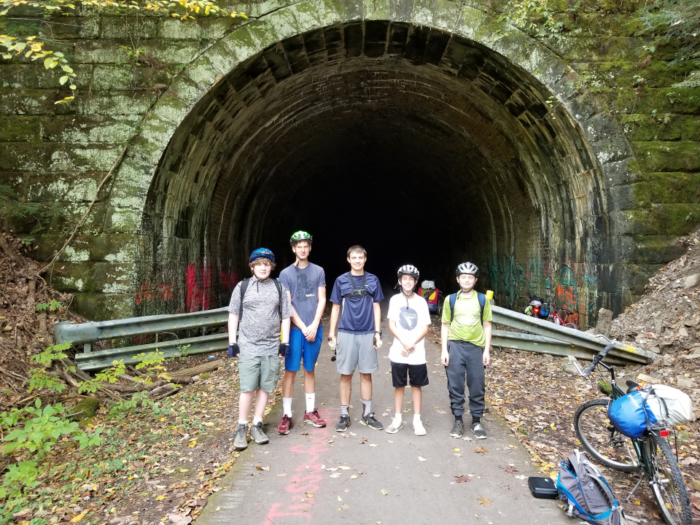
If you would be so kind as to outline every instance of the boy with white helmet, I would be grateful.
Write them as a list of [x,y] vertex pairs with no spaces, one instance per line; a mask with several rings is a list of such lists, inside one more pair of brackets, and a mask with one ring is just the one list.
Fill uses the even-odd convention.
[[402,416],[402,405],[405,387],[409,381],[412,391],[414,410],[413,428],[416,435],[425,435],[426,431],[421,421],[422,388],[429,384],[426,360],[424,339],[428,332],[428,328],[431,323],[429,310],[426,300],[414,292],[419,278],[419,272],[413,265],[404,265],[397,272],[400,292],[391,298],[388,312],[389,328],[395,338],[390,350],[389,357],[391,361],[392,381],[395,391],[395,417],[386,431],[390,433],[396,433],[403,427]]
[[240,389],[238,425],[233,444],[239,450],[247,448],[247,419],[255,398],[254,420],[251,429],[251,438],[259,444],[265,444],[269,441],[262,429],[263,416],[269,396],[274,390],[279,377],[280,361],[286,354],[289,339],[290,319],[292,312],[289,298],[282,284],[270,276],[275,267],[274,253],[265,247],[252,251],[248,263],[253,276],[238,283],[233,292],[228,310],[229,357],[238,359]]
[[485,367],[490,364],[490,348],[492,332],[492,318],[490,302],[485,300],[485,296],[474,290],[479,272],[478,267],[471,262],[459,264],[456,271],[456,279],[461,291],[446,297],[443,309],[441,334],[442,344],[442,353],[441,360],[446,369],[451,407],[455,422],[450,434],[453,437],[462,437],[464,430],[463,418],[465,397],[465,374],[469,390],[469,407],[472,418],[471,429],[477,439],[486,439],[486,433],[480,421],[485,407]]
[[288,434],[292,425],[292,400],[295,376],[300,369],[303,360],[306,408],[303,420],[318,428],[325,427],[326,423],[320,416],[315,403],[315,369],[323,336],[323,327],[320,323],[326,304],[326,290],[325,273],[323,268],[310,262],[309,257],[313,239],[311,235],[304,231],[297,231],[290,238],[291,248],[295,255],[295,263],[284,269],[280,274],[280,281],[286,288],[292,304],[292,314],[289,350],[285,358],[285,370],[283,382],[283,416],[278,428],[278,434],[284,435]]

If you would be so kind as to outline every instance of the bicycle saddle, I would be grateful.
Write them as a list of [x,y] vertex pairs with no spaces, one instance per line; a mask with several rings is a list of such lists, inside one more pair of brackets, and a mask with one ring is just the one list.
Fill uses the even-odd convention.
[[640,385],[637,383],[631,380],[626,380],[626,384],[628,387],[627,392],[628,394],[638,389]]

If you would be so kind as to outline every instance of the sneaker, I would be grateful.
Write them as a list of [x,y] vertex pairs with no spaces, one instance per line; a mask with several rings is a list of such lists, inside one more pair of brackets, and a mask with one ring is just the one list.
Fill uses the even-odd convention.
[[372,429],[379,430],[383,430],[383,424],[376,419],[373,412],[372,412],[364,416],[364,414],[360,420],[360,423],[365,425]]
[[264,432],[263,433],[262,426],[262,422],[257,423],[251,426],[251,439],[255,440],[256,444],[266,444],[270,441]]
[[292,426],[292,417],[284,415],[278,427],[277,432],[281,435],[285,435],[289,434],[290,429]]
[[247,424],[239,424],[235,436],[234,441],[234,445],[236,449],[242,450],[246,449],[248,445],[247,436]]
[[464,432],[464,425],[463,421],[456,420],[454,424],[450,433],[451,437],[459,438],[463,436]]
[[326,427],[326,422],[320,416],[317,409],[314,409],[313,411],[305,413],[304,418],[304,422],[310,422],[314,427],[321,428]]
[[343,414],[345,415],[341,415],[336,425],[335,430],[339,432],[344,432],[348,429],[351,424],[350,416]]
[[471,427],[472,431],[477,439],[486,439],[487,435],[481,423],[473,423]]
[[413,425],[415,435],[420,436],[426,435],[427,433],[423,425],[422,421],[418,420],[414,420]]
[[391,434],[395,434],[396,433],[402,428],[403,428],[404,424],[402,420],[398,421],[398,422],[394,419],[390,425],[390,426],[386,428],[386,432]]

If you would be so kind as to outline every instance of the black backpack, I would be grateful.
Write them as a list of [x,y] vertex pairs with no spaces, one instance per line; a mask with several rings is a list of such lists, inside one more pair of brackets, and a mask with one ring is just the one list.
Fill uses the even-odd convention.
[[[452,323],[454,316],[454,312],[457,296],[462,291],[454,293],[449,296],[450,313],[450,323]],[[478,299],[480,307],[481,313],[481,322],[483,326],[483,316],[485,305],[486,298],[485,295],[479,292],[476,292]]]
[[[246,278],[241,281],[240,294],[239,322],[239,324],[243,314],[243,300],[248,286],[251,278]],[[282,307],[283,293],[282,286],[278,279],[274,279],[275,284],[279,295],[279,308],[280,320],[282,315]]]

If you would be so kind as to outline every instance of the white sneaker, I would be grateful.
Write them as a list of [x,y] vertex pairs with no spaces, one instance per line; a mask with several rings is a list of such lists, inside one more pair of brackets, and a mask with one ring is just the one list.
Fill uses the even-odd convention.
[[420,436],[426,435],[427,434],[426,430],[423,425],[422,421],[418,420],[414,420],[413,424],[414,430],[415,435]]
[[398,432],[404,425],[403,421],[401,419],[400,421],[392,420],[391,424],[386,430],[387,433],[394,434]]

